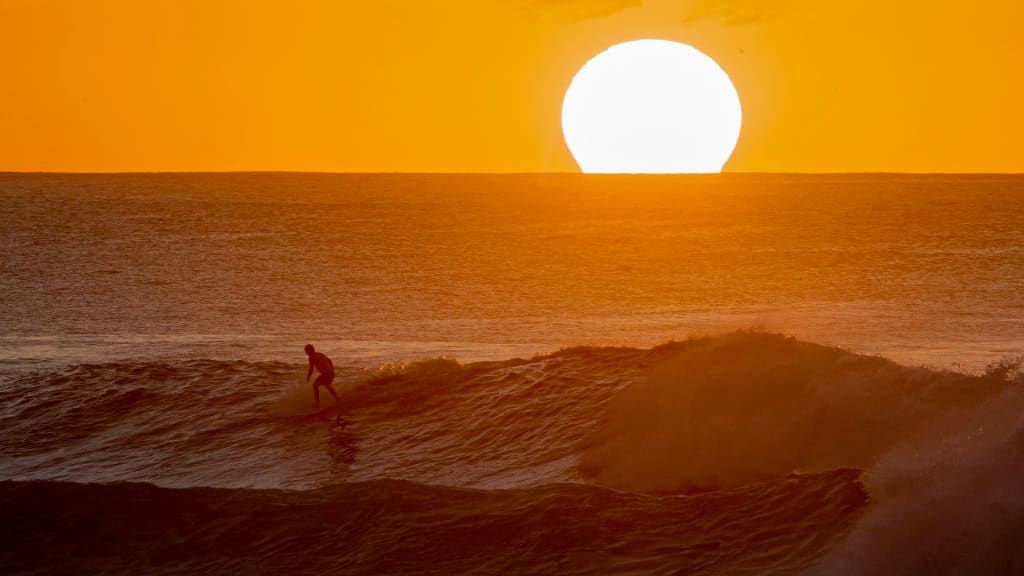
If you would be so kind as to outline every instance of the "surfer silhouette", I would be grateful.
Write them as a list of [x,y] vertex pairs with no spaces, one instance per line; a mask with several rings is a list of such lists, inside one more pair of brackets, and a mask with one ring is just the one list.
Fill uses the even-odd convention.
[[309,359],[309,368],[306,378],[307,384],[314,369],[320,373],[313,384],[314,397],[316,410],[319,410],[320,406],[319,395],[319,387],[324,385],[334,398],[336,403],[340,404],[339,398],[331,384],[335,376],[333,364],[329,358],[324,354],[316,351],[312,344],[307,344],[304,349]]

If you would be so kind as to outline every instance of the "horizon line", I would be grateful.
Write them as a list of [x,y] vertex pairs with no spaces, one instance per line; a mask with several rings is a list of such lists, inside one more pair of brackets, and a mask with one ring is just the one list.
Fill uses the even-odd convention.
[[432,171],[428,172],[406,171],[332,171],[310,170],[257,170],[126,170],[96,171],[0,170],[0,176],[17,175],[113,176],[118,175],[231,175],[254,174],[277,175],[327,175],[350,176],[570,176],[593,177],[668,177],[763,176],[1024,176],[1024,172],[935,172],[889,171],[727,171],[716,173],[587,173],[575,171],[556,171],[462,172]]

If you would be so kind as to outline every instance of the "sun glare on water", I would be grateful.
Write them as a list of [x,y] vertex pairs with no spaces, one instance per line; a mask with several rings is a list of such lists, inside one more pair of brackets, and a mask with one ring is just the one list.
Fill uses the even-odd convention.
[[637,40],[613,46],[587,62],[575,76],[565,95],[562,112],[563,133],[567,144],[582,171],[590,173],[719,173],[735,148],[741,129],[742,115],[739,97],[728,75],[714,60],[690,45],[664,40]]

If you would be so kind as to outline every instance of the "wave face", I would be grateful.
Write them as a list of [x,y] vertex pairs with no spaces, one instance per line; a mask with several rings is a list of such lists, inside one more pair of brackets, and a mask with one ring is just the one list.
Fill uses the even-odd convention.
[[[1024,380],[1011,366],[979,376],[914,368],[771,334],[738,333],[641,348],[573,348],[535,358],[465,364],[442,358],[397,367],[339,372],[340,409],[311,416],[312,396],[300,365],[206,360],[89,364],[10,377],[0,391],[0,507],[5,525],[22,527],[0,545],[0,568],[53,571],[65,561],[72,572],[338,571],[357,573],[422,572],[425,566],[439,573],[705,573],[884,572],[897,554],[909,571],[955,566],[962,571],[1020,565],[1023,556],[1004,537],[1024,525],[1024,501],[1013,487],[1023,482]],[[909,553],[920,550],[959,551],[957,563]]]
[[[78,365],[56,373],[31,374],[13,380],[0,397],[1,452],[8,458],[5,477],[23,479],[51,479],[92,482],[141,481],[175,487],[202,486],[306,489],[333,482],[389,478],[460,487],[511,488],[577,480],[578,444],[601,415],[603,405],[621,389],[638,379],[649,362],[645,350],[576,349],[534,359],[464,365],[441,358],[373,372],[353,371],[340,374],[336,384],[343,397],[340,417],[322,418],[311,415],[312,395],[309,386],[301,384],[305,368],[286,364],[207,361],[168,363]],[[327,407],[332,401],[325,392],[322,402]]]

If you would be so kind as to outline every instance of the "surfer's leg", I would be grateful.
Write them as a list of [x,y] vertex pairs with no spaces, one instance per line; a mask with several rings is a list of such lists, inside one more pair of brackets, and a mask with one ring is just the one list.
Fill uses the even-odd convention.
[[313,385],[314,398],[316,407],[318,410],[320,405],[319,396],[319,383],[317,380]]
[[337,394],[333,388],[332,383],[335,377],[335,374],[324,374],[317,379],[317,383],[323,385],[330,393],[335,399],[336,403],[340,404],[340,400]]

